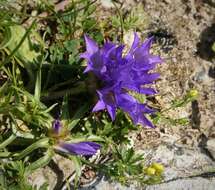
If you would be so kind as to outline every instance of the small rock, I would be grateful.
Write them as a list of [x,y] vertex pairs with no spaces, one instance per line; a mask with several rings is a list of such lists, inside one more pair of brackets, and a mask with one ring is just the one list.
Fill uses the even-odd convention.
[[36,170],[28,176],[28,179],[29,183],[38,188],[40,188],[43,184],[47,182],[49,185],[48,189],[52,190],[53,189],[59,189],[62,184],[63,181],[72,174],[75,169],[74,163],[72,161],[57,154],[53,156],[52,162],[49,163],[49,165],[43,168],[40,168]]
[[101,0],[101,5],[105,8],[109,9],[114,7],[114,5],[111,0]]
[[200,82],[207,82],[209,79],[207,71],[203,70],[202,70],[198,72],[197,72],[194,78],[195,81]]
[[215,139],[209,139],[206,144],[206,147],[209,152],[210,152],[214,159],[215,159]]

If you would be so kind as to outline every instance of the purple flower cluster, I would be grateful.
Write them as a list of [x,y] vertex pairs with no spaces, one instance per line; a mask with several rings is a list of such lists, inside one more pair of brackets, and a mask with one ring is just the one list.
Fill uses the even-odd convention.
[[[98,144],[93,142],[88,142],[70,143],[66,142],[61,139],[58,142],[57,150],[58,149],[62,151],[67,152],[68,152],[75,155],[79,155],[90,156],[95,154],[101,147],[102,146]],[[62,125],[60,121],[61,120],[55,120],[53,123],[52,128],[52,132],[55,137],[60,138],[62,134],[63,133],[64,133]]]
[[150,49],[152,42],[153,38],[151,37],[141,44],[139,38],[135,32],[133,44],[127,54],[123,56],[124,45],[117,45],[111,42],[106,42],[101,49],[92,39],[85,35],[86,48],[86,52],[81,55],[81,57],[87,59],[87,66],[84,72],[92,72],[103,82],[104,86],[102,89],[97,91],[99,98],[98,102],[93,109],[94,112],[100,110],[107,109],[108,113],[113,121],[115,119],[117,107],[121,109],[129,114],[135,124],[140,124],[144,126],[154,127],[152,123],[148,120],[144,114],[150,114],[155,112],[145,104],[141,103],[127,92],[132,91],[147,95],[152,95],[157,92],[152,88],[146,87],[144,86],[151,84],[160,77],[158,73],[151,73],[151,70],[154,69],[157,64],[162,62],[162,59],[158,56],[150,54]]

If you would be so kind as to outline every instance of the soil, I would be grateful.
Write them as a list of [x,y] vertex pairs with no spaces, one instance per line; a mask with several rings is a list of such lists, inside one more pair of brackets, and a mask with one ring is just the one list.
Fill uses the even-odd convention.
[[143,129],[141,135],[144,142],[140,141],[141,147],[152,146],[157,146],[171,136],[177,137],[174,143],[192,147],[195,146],[205,149],[207,139],[215,138],[215,78],[214,74],[215,64],[215,54],[211,49],[213,43],[215,39],[215,7],[213,1],[190,0],[165,0],[161,1],[151,0],[142,1],[145,11],[151,18],[151,23],[148,30],[155,35],[157,44],[160,48],[159,52],[166,61],[158,69],[161,74],[161,78],[156,84],[159,94],[156,99],[162,108],[168,108],[172,100],[182,98],[188,90],[193,88],[198,90],[199,95],[197,100],[188,105],[169,112],[168,117],[175,118],[189,117],[191,122],[185,126],[174,126],[166,124],[160,124],[156,130],[152,129]]

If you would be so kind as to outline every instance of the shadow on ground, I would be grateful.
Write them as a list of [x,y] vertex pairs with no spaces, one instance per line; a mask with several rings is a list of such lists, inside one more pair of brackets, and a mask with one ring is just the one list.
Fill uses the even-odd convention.
[[200,41],[201,42],[197,43],[197,55],[203,59],[208,61],[212,61],[213,58],[215,58],[215,53],[212,49],[212,46],[215,41],[215,23],[209,27],[205,28],[200,35]]

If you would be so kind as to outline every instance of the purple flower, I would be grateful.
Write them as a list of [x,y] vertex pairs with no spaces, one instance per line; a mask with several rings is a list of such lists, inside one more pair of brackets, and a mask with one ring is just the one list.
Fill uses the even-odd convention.
[[87,51],[80,56],[87,60],[87,66],[84,72],[92,72],[103,82],[104,86],[103,88],[97,91],[99,98],[98,102],[93,109],[93,111],[97,111],[107,109],[108,113],[113,121],[115,119],[117,107],[121,109],[129,114],[135,124],[140,124],[146,126],[153,127],[153,125],[147,118],[144,114],[150,114],[154,112],[153,110],[149,108],[146,104],[142,104],[133,97],[127,92],[131,91],[135,91],[135,92],[147,95],[152,95],[157,92],[152,88],[144,86],[146,85],[153,84],[155,80],[159,78],[159,73],[152,73],[151,70],[154,69],[157,64],[162,62],[162,59],[158,56],[150,54],[150,49],[152,42],[153,38],[151,37],[141,44],[139,39],[136,33],[134,35],[134,41],[127,55],[123,56],[123,52],[124,46],[122,45],[117,46],[117,45],[110,42],[106,42],[102,48],[99,48],[97,44],[91,39],[87,36],[85,36],[86,47]]
[[54,137],[58,139],[57,149],[61,150],[62,151],[77,155],[91,156],[92,155],[96,154],[96,153],[101,147],[102,146],[98,144],[93,142],[87,142],[71,143],[65,142],[61,139],[58,138],[62,138],[63,135],[62,134],[66,131],[64,131],[61,123],[60,120],[54,120],[52,127],[52,132],[54,133]]
[[102,147],[98,144],[93,142],[82,142],[78,143],[61,143],[60,145],[62,150],[66,151],[64,152],[70,152],[68,153],[79,155],[90,156],[96,154],[97,150],[101,148]]

